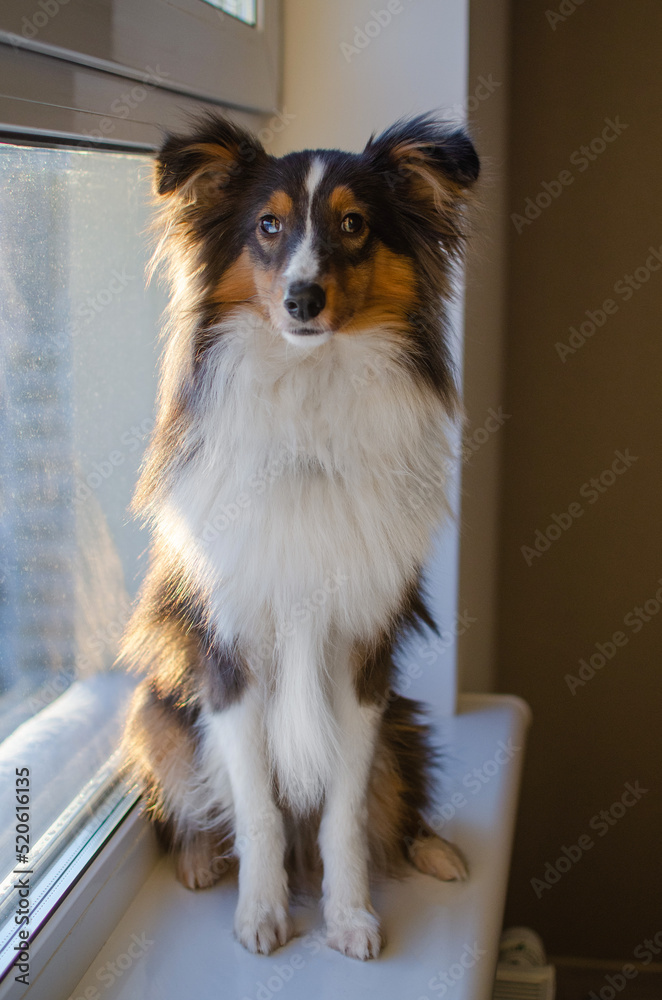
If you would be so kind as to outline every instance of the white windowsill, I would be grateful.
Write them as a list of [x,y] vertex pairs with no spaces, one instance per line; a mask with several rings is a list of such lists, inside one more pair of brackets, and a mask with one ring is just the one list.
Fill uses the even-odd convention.
[[[294,914],[299,936],[270,957],[250,956],[234,939],[231,929],[237,887],[230,881],[198,894],[186,891],[175,880],[170,859],[158,858],[151,832],[136,814],[119,830],[73,900],[75,924],[46,966],[33,969],[33,984],[28,992],[0,992],[0,998],[25,996],[32,1000],[63,1000],[67,997],[122,1000],[178,1000],[195,994],[196,1000],[216,1000],[220,991],[229,998],[259,1000],[260,984],[283,972],[278,996],[289,998],[379,997],[406,1000],[439,995],[442,972],[463,970],[453,989],[453,1000],[487,1000],[491,995],[504,904],[525,739],[531,712],[522,700],[510,696],[466,695],[460,697],[457,716],[439,720],[440,737],[451,747],[446,802],[455,791],[464,799],[441,832],[461,846],[469,861],[471,876],[466,884],[441,883],[417,873],[404,881],[377,886],[373,895],[389,941],[379,960],[363,964],[347,959],[319,944],[322,927],[318,906],[296,907]],[[510,739],[518,750],[495,770],[495,753]],[[471,955],[474,948],[485,953],[468,969]],[[129,953],[133,934],[146,943],[144,951],[134,943]],[[63,910],[54,923],[73,918]],[[487,780],[482,784],[473,773],[476,767]]]

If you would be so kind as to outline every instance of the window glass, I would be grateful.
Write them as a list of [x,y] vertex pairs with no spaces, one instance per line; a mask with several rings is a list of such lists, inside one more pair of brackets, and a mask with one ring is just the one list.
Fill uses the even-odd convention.
[[257,18],[257,0],[204,0],[209,4],[251,25],[255,25]]
[[158,321],[165,301],[155,283],[145,290],[145,267],[149,254],[150,158],[141,155],[0,145],[0,880],[15,864],[15,768],[30,769],[30,846],[34,846],[114,752],[133,680],[114,667],[117,644],[139,581],[146,538],[127,511],[153,417]]

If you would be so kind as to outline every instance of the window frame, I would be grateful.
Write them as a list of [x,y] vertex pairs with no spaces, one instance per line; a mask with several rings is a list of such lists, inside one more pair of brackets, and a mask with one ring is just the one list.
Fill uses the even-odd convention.
[[135,895],[151,872],[159,857],[159,851],[151,825],[147,821],[137,796],[133,795],[118,806],[122,813],[120,818],[114,815],[107,818],[108,829],[101,831],[94,845],[94,852],[85,864],[80,864],[68,888],[48,914],[30,941],[30,984],[27,988],[15,982],[10,970],[0,982],[0,1000],[51,1000],[55,997],[68,997],[86,972],[102,944],[112,932]]
[[[139,803],[138,793],[124,786],[118,774],[116,752],[54,823],[35,846],[30,858],[30,935],[28,939],[30,956],[30,977],[34,982],[35,969],[32,961],[35,945],[41,933],[54,918],[70,894]],[[11,983],[16,984],[11,974],[17,959],[15,946],[22,943],[19,939],[19,929],[14,920],[16,903],[10,887],[1,900],[2,917],[0,921],[0,996],[11,996]],[[60,845],[57,836],[58,827],[66,823],[72,825],[72,835],[65,845]],[[5,890],[14,881],[22,878],[18,868],[6,878],[1,888]]]
[[[67,995],[85,971],[104,938],[112,929],[109,913],[117,920],[157,860],[158,852],[153,833],[145,820],[139,794],[121,775],[119,751],[115,751],[29,850],[30,912],[29,936],[25,944],[30,954],[30,987],[15,982],[12,970],[16,964],[19,926],[15,925],[17,898],[11,887],[12,880],[20,879],[22,865],[0,877],[0,1000],[39,996],[52,1000],[54,983],[50,964],[57,951],[67,940],[113,875],[112,890],[103,894],[103,912],[97,906],[95,922],[84,930],[84,946],[65,951],[59,964],[58,980],[62,985],[62,996]],[[91,142],[85,136],[69,137],[64,141],[36,134],[14,136],[0,129],[0,147],[20,145],[55,150],[70,148],[153,154],[153,144],[102,144]],[[47,964],[50,970],[35,991],[36,983]],[[57,835],[66,827],[68,836],[62,843]],[[31,717],[36,718],[50,703]]]
[[[74,18],[60,11],[71,0],[50,0],[57,11],[50,16],[38,7],[27,16],[24,0],[5,0],[0,11],[0,44],[6,46],[3,63],[8,51],[32,53],[64,64],[71,82],[68,109],[85,112],[95,96],[90,86],[78,86],[80,70],[86,69],[99,71],[198,101],[256,113],[272,111],[280,104],[282,7],[280,0],[258,0],[257,24],[253,27],[201,0],[142,0],[138,6],[131,0],[108,0],[103,13],[95,0],[77,0]],[[0,109],[1,121],[7,94],[19,101],[35,102],[33,79],[1,71],[0,76],[4,76]],[[50,108],[55,112],[49,84],[39,73],[35,84],[42,92],[42,116]],[[144,108],[128,105],[125,118],[144,124]],[[100,13],[106,14],[104,23],[99,26]],[[46,20],[35,24],[38,14]]]

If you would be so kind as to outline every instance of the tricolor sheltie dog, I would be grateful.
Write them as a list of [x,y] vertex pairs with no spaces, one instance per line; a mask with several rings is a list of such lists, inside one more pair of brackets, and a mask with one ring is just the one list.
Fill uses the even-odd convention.
[[287,892],[319,874],[329,946],[358,959],[376,957],[382,944],[381,926],[370,901],[369,876],[402,874],[408,863],[443,880],[465,877],[463,861],[424,821],[432,790],[434,753],[418,704],[397,694],[393,652],[403,633],[431,621],[420,592],[420,571],[446,507],[447,431],[459,408],[446,338],[445,304],[465,237],[465,202],[480,169],[476,151],[462,129],[425,116],[399,122],[369,142],[361,154],[311,149],[275,159],[249,133],[219,116],[199,120],[188,135],[168,135],[157,157],[156,186],[162,208],[156,261],[166,264],[172,289],[156,424],[133,504],[153,529],[149,571],[123,643],[123,658],[143,673],[131,707],[124,740],[125,756],[162,841],[175,853],[178,877],[190,889],[208,886],[239,861],[235,935],[252,952],[269,953],[292,937]]

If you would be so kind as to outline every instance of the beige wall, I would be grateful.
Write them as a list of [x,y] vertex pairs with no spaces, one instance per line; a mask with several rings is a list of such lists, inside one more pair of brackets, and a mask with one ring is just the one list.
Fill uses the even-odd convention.
[[[654,597],[662,578],[662,272],[647,248],[662,248],[662,4],[657,0],[585,0],[566,20],[550,25],[545,12],[562,6],[555,0],[514,0],[511,212],[519,212],[565,169],[571,180],[519,235],[511,222],[510,299],[505,401],[512,416],[505,430],[498,688],[524,695],[534,712],[506,919],[538,928],[551,952],[628,960],[637,944],[662,929],[662,799],[662,610],[637,627],[627,613]],[[520,550],[574,502],[583,513],[529,566]],[[562,362],[555,347],[610,298],[617,308],[587,342]],[[573,695],[565,679],[618,631],[628,641]],[[531,884],[584,834],[594,845],[538,899]],[[649,790],[606,829],[591,819],[620,799],[627,781]],[[610,468],[619,449],[638,459],[617,477],[607,474],[595,495],[582,485]],[[595,142],[593,160],[582,161],[580,148],[601,135],[607,118],[629,126],[611,143]],[[645,264],[630,295],[618,281]]]

